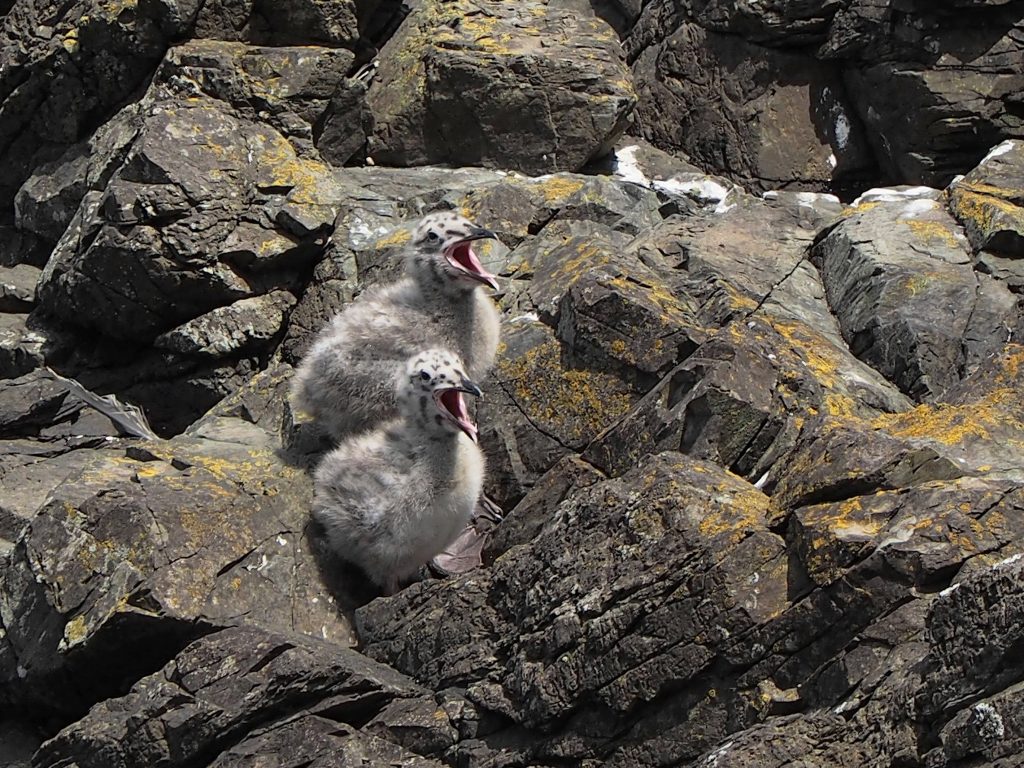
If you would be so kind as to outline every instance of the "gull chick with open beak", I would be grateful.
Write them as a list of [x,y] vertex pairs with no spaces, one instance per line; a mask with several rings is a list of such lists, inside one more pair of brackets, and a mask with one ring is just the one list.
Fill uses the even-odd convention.
[[373,427],[398,413],[389,373],[425,348],[443,347],[458,355],[471,379],[482,381],[493,365],[499,338],[500,317],[493,301],[483,288],[497,289],[497,278],[483,267],[473,245],[495,234],[451,211],[428,214],[413,228],[406,254],[406,277],[392,284],[368,289],[320,331],[298,368],[292,387],[293,403],[312,418],[336,442],[356,432]]
[[340,557],[361,567],[386,595],[395,594],[400,584],[452,542],[469,522],[481,493],[485,467],[483,454],[477,444],[477,430],[467,411],[464,394],[480,397],[480,388],[469,379],[458,356],[446,349],[430,349],[413,355],[403,366],[394,387],[399,416],[376,429],[348,439],[324,457],[316,471],[313,516],[323,527],[329,547]]

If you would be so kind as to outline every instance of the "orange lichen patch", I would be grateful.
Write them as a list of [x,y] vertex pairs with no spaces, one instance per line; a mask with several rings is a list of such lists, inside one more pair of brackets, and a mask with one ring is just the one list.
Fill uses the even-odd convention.
[[832,387],[836,382],[838,373],[843,361],[839,351],[824,337],[807,326],[771,318],[769,322],[774,330],[787,341],[816,379],[826,387]]
[[848,217],[858,214],[865,213],[879,206],[881,203],[877,201],[868,201],[857,205],[844,208],[840,215],[844,217]]
[[405,228],[399,228],[375,240],[374,245],[374,249],[383,249],[403,246],[409,243],[412,238],[412,232]]
[[1004,187],[976,181],[972,182],[966,182],[962,181],[953,188],[952,193],[966,192],[998,198],[1006,200],[1024,197],[1024,187]]
[[648,283],[637,279],[620,276],[608,276],[598,280],[605,286],[616,289],[618,293],[650,306],[663,324],[680,325],[691,328],[694,324],[684,303],[666,288],[663,283],[653,279]]
[[948,247],[955,248],[961,247],[961,242],[948,224],[939,221],[916,219],[906,219],[901,221],[908,226],[912,233],[918,238],[925,241],[939,241]]
[[612,260],[613,256],[610,252],[588,241],[580,239],[575,242],[575,255],[569,256],[567,254],[561,257],[551,274],[551,279],[564,280],[566,288],[573,284],[591,268],[608,265]]
[[1024,425],[1018,415],[1021,409],[1020,393],[1010,388],[999,388],[989,393],[979,401],[965,405],[924,404],[904,413],[879,415],[871,423],[874,428],[883,430],[895,437],[933,440],[947,446],[959,445],[971,440],[990,440],[995,429],[1004,432],[1008,429],[1017,431],[1024,435]]
[[[839,539],[872,539],[884,528],[891,518],[892,510],[884,506],[880,506],[876,509],[865,508],[864,497],[855,497],[838,503],[818,505],[807,508],[803,515],[802,523],[805,527],[829,532]],[[873,499],[889,496],[895,497],[896,493],[889,491],[882,491],[869,498]]]
[[1021,372],[1021,367],[1024,362],[1024,345],[1008,345],[1007,349],[1008,351],[1000,361],[1001,365],[1005,372],[1005,376],[1012,381],[1017,380]]
[[746,488],[727,487],[720,484],[714,486],[712,498],[715,502],[700,521],[698,528],[702,536],[710,538],[724,537],[726,543],[730,545],[736,544],[747,536],[754,530],[764,527],[768,511],[768,498],[762,493],[752,487]]
[[1024,209],[1000,197],[1009,196],[1012,192],[981,184],[961,184],[954,189],[951,196],[951,207],[958,218],[983,230],[991,228],[997,216],[1008,217],[1024,228]]
[[563,369],[561,365],[561,345],[555,340],[550,340],[531,349],[519,358],[512,360],[498,360],[498,376],[506,385],[509,393],[527,416],[547,430],[554,430],[562,439],[575,442],[592,438],[603,428],[626,413],[635,399],[625,384],[613,375],[591,370]]
[[560,207],[564,205],[584,187],[585,182],[580,179],[559,174],[555,174],[539,180],[526,180],[531,191],[539,192],[544,202],[548,205],[554,207]]

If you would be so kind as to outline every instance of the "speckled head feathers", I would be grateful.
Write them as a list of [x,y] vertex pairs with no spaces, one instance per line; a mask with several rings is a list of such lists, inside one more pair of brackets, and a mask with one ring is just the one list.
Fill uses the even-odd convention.
[[401,410],[428,431],[452,435],[462,432],[475,442],[477,438],[477,428],[468,415],[463,393],[481,396],[480,388],[466,376],[461,359],[455,353],[442,349],[430,349],[413,356],[407,361],[403,376],[398,378],[397,399]]
[[471,290],[482,284],[498,289],[496,277],[484,268],[472,247],[475,240],[496,238],[494,233],[478,226],[464,217],[452,211],[442,211],[429,214],[418,223],[413,232],[411,270],[419,281],[444,289]]

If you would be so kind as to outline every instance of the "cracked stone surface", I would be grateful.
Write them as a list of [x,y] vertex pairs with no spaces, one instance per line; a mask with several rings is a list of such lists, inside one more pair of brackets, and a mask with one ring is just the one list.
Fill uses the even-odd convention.
[[375,161],[401,166],[437,163],[516,168],[528,174],[580,170],[587,161],[607,153],[623,131],[636,99],[615,33],[583,5],[569,8],[532,0],[514,6],[497,2],[449,3],[428,0],[415,8],[381,54],[381,64],[367,97],[376,122],[369,150]]
[[[0,12],[0,356],[0,763],[28,768],[378,765],[504,768],[704,766],[1010,768],[1024,749],[1024,367],[1019,0],[959,0],[949,4],[670,2],[399,3],[394,0],[16,1]],[[481,538],[482,565],[457,576],[422,578],[387,599],[325,544],[309,517],[313,468],[327,445],[287,402],[291,377],[313,334],[368,287],[400,275],[416,218],[439,209],[459,211],[498,235],[477,247],[484,265],[498,276],[503,345],[474,413],[489,466],[484,488],[505,519]],[[160,437],[140,435],[138,407]]]

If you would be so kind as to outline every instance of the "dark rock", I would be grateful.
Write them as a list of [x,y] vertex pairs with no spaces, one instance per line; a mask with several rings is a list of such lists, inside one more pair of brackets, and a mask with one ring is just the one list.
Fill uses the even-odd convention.
[[[943,187],[957,174],[969,169],[1000,139],[1024,134],[1024,121],[1010,104],[1024,88],[1024,74],[1011,74],[998,65],[986,72],[984,65],[961,69],[951,61],[949,65],[932,70],[922,69],[918,65],[886,62],[846,72],[850,97],[872,143],[884,177],[904,183]],[[1022,50],[1018,41],[1016,55],[1019,59]]]
[[749,478],[774,484],[776,462],[782,468],[808,413],[860,413],[867,415],[907,409],[909,402],[873,371],[850,355],[827,305],[818,277],[804,258],[816,225],[831,218],[832,202],[806,193],[804,199],[789,200],[784,193],[764,203],[746,200],[720,215],[669,219],[632,243],[628,250],[675,284],[674,293],[689,300],[692,325],[707,328],[706,339],[690,348],[630,412],[586,449],[585,458],[609,473],[618,474],[635,465],[648,451],[677,450],[719,463]]
[[[70,392],[66,385],[45,370],[35,370],[20,377],[0,382],[0,433],[5,437],[34,436],[61,423],[69,435],[77,431],[76,421],[85,418],[83,411],[89,409],[88,404]],[[108,419],[103,419],[107,429],[99,434],[118,435],[116,425]]]
[[636,56],[632,68],[638,94],[637,120],[640,133],[657,147],[684,155],[706,170],[720,173],[759,190],[793,185],[798,188],[824,190],[871,170],[872,160],[838,68],[803,54],[767,49],[736,36],[709,31],[694,24],[684,24],[677,29],[666,30]]
[[[298,158],[290,144],[271,129],[230,116],[213,101],[198,98],[179,106],[168,105],[149,117],[126,162],[111,181],[100,200],[93,201],[87,240],[64,238],[48,264],[38,289],[41,308],[80,328],[92,328],[114,338],[148,342],[162,332],[220,306],[259,292],[231,266],[230,255],[240,250],[236,232],[243,213],[265,204],[263,219],[256,212],[256,223],[272,232],[282,230],[309,243],[332,224],[336,210],[331,207],[330,178],[321,164]],[[245,142],[261,148],[251,164]],[[167,139],[192,142],[188,149]]]
[[[741,635],[751,623],[774,614],[786,600],[780,568],[781,542],[764,528],[767,499],[749,485],[714,466],[665,453],[619,480],[604,481],[575,491],[553,513],[530,545],[514,547],[496,560],[491,571],[405,590],[394,600],[400,607],[374,603],[359,611],[366,653],[394,664],[431,686],[466,685],[469,699],[542,733],[560,722],[557,733],[533,741],[527,761],[542,762],[555,756],[580,762],[616,748],[618,763],[648,764],[640,723],[653,725],[659,717],[650,706],[672,719],[687,702],[707,701],[707,671],[714,666],[713,638]],[[722,605],[700,607],[695,585],[710,585],[732,596]],[[709,736],[696,731],[677,737],[674,760]],[[715,492],[699,489],[711,477]]]
[[[273,755],[278,765],[348,765],[385,764],[424,768],[441,764],[412,755],[386,739],[363,732],[359,727],[373,714],[393,703],[429,699],[428,693],[401,675],[350,650],[296,634],[279,634],[248,627],[222,630],[187,646],[161,670],[139,681],[122,697],[96,705],[87,716],[42,745],[33,761],[40,767],[74,762],[79,767],[125,768],[143,764],[185,767],[200,758],[214,766],[250,765],[262,755]],[[435,706],[434,711],[445,719],[443,711]]]
[[71,146],[58,158],[37,168],[19,189],[14,201],[15,220],[19,228],[37,235],[51,245],[57,243],[73,219],[86,193],[103,189],[116,169],[124,160],[139,131],[141,123],[141,111],[137,103],[126,107],[102,126],[88,139]]
[[[332,119],[347,128],[361,124],[352,118],[365,111],[362,85],[345,77],[355,57],[345,49],[313,47],[313,38],[305,38],[303,47],[260,47],[216,40],[195,40],[169,50],[154,78],[154,84],[164,100],[170,95],[192,95],[196,90],[233,106],[241,116],[267,124],[295,143],[298,149],[309,149],[320,123]],[[365,141],[365,130],[347,156],[342,157],[346,143],[331,144],[331,161],[342,165]],[[345,7],[346,3],[309,3],[326,10]],[[289,5],[289,12],[297,13],[298,9]]]
[[999,258],[1018,259],[1024,257],[1024,190],[1016,187],[1024,168],[1024,141],[1007,141],[992,149],[988,157],[961,180],[951,185],[949,201],[950,209],[963,226],[976,255],[984,251]]
[[918,589],[927,590],[943,585],[971,559],[1019,543],[1021,534],[1017,509],[1023,500],[1019,481],[978,478],[961,478],[951,483],[923,483],[911,489],[902,484],[899,491],[885,490],[870,492],[839,502],[804,507],[796,511],[792,519],[791,542],[807,576],[815,585],[824,586],[843,576],[852,565],[869,557],[880,558],[891,568],[911,581]]
[[354,254],[333,241],[328,247],[326,255],[315,267],[312,278],[301,299],[290,314],[286,337],[282,343],[282,354],[289,362],[298,363],[319,330],[355,296],[357,271]]
[[372,132],[373,118],[366,103],[365,92],[361,86],[353,84],[350,87],[338,90],[332,97],[323,113],[314,135],[315,144],[321,156],[331,164],[337,166],[344,165],[357,156],[364,153],[367,139]]
[[954,220],[931,195],[888,202],[867,202],[836,226],[814,247],[813,258],[821,271],[828,298],[852,351],[918,401],[933,398],[957,382],[967,368],[1000,349],[1007,339],[1006,328],[1015,325],[1015,304],[1006,287],[994,282],[981,287],[971,265],[966,239]]
[[381,53],[380,65],[367,96],[376,123],[368,151],[376,162],[393,165],[440,163],[502,167],[531,174],[579,170],[589,160],[607,153],[623,131],[636,98],[614,34],[606,24],[581,9],[565,9],[533,1],[524,5],[445,3],[429,0],[413,10]]
[[[37,441],[18,439],[0,441],[0,465],[5,491],[0,507],[0,553],[6,554],[42,505],[51,491],[73,475],[77,476],[87,465],[96,459],[97,440],[73,439]],[[111,441],[110,450],[117,452],[117,441]]]
[[21,264],[11,267],[0,267],[0,313],[16,313],[29,311],[35,303],[35,290],[40,274],[39,268],[26,264]]
[[881,490],[901,489],[938,480],[954,480],[965,475],[993,475],[1020,479],[1016,447],[1024,434],[1020,404],[1013,393],[1020,384],[1020,345],[1009,345],[1003,354],[994,357],[970,377],[948,392],[942,402],[921,405],[911,410],[867,418],[839,409],[804,429],[788,468],[772,500],[783,507],[845,499]]
[[52,2],[16,2],[0,26],[0,99],[0,157],[7,171],[0,185],[0,204],[9,205],[18,189],[41,163],[56,159],[66,148],[80,141],[125,104],[150,75],[167,47],[152,5],[108,3],[96,1],[67,4]]
[[[10,161],[8,214],[0,216],[0,262],[20,277],[1,293],[0,389],[0,760],[18,761],[45,736],[35,766],[435,765],[504,767],[881,765],[920,768],[1006,768],[1019,762],[1024,491],[1024,380],[1020,160],[1017,143],[1000,144],[972,172],[970,165],[1018,125],[1019,1],[769,3],[572,0],[548,6],[422,2],[376,62],[400,15],[395,0],[263,3],[229,0],[51,5],[19,1],[0,27],[0,153]],[[312,334],[365,288],[399,275],[416,218],[437,209],[461,211],[499,235],[478,250],[500,281],[505,342],[476,413],[488,462],[487,491],[506,519],[478,536],[474,568],[379,599],[326,552],[310,518],[311,472],[325,445],[287,402],[291,375]],[[883,131],[870,139],[886,174],[970,171],[947,190],[871,189],[849,208],[839,202],[872,171],[859,120]],[[393,110],[376,134],[407,162],[471,162],[500,168],[363,168],[371,100]],[[640,129],[661,147],[625,138],[600,162],[634,96],[616,43],[595,13],[619,29],[645,101]],[[133,402],[169,440],[122,435]],[[527,178],[511,168],[580,168],[588,171]],[[753,198],[733,181],[784,187]]]
[[47,335],[27,314],[0,314],[0,379],[12,379],[17,378],[41,366],[44,361],[43,351],[47,341]]
[[838,0],[817,0],[789,5],[781,4],[763,8],[755,4],[738,0],[712,0],[700,3],[699,20],[706,28],[735,35],[761,44],[794,47],[811,43],[823,42],[827,34],[831,20],[844,4]]
[[5,757],[5,765],[9,768],[30,768],[32,756],[41,742],[41,737],[35,729],[22,722],[6,719],[0,726],[0,753]]
[[488,393],[478,407],[477,417],[481,428],[480,438],[488,463],[487,493],[503,508],[518,501],[529,487],[562,456],[580,450],[629,409],[637,397],[630,385],[598,363],[592,366],[583,361],[574,363],[566,359],[569,351],[544,324],[528,321],[506,326],[495,368],[487,379]]
[[305,473],[282,464],[270,450],[225,441],[180,438],[170,443],[148,442],[121,455],[98,459],[54,489],[8,558],[0,593],[7,642],[0,668],[13,670],[3,685],[5,706],[21,701],[61,716],[77,713],[101,697],[119,694],[140,676],[160,666],[189,641],[216,628],[240,623],[301,632],[350,645],[351,629],[320,582],[317,565],[304,532],[311,489]]
[[284,291],[277,291],[266,295],[240,300],[224,307],[219,307],[161,335],[154,340],[153,347],[200,357],[219,358],[265,351],[270,342],[283,331],[287,317],[287,313],[295,303],[295,297]]
[[44,266],[50,254],[50,248],[37,236],[31,233],[20,230],[12,226],[0,225],[0,266],[11,267],[21,264],[27,264],[40,268]]
[[492,560],[516,545],[529,543],[538,535],[564,499],[578,489],[592,485],[605,477],[599,470],[575,456],[565,456],[541,477],[520,502],[506,515],[485,548],[485,556]]
[[273,45],[298,45],[321,44],[336,47],[353,47],[359,38],[356,0],[297,0],[293,2],[283,3],[272,0],[253,0],[252,6],[255,14],[259,15],[266,26],[267,42]]

